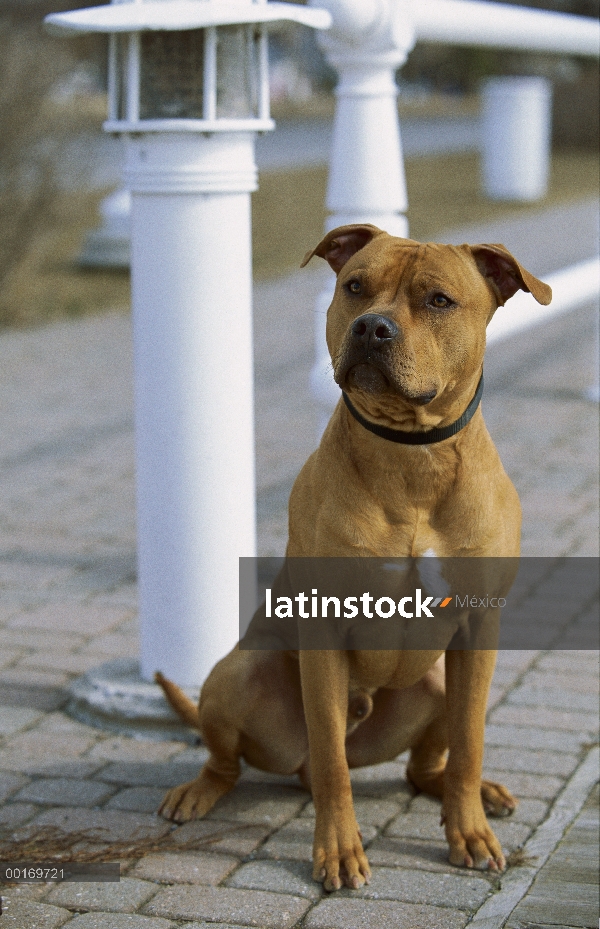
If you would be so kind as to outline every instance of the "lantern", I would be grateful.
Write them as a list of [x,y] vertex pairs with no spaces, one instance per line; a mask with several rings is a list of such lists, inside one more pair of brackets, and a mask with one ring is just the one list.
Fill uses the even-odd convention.
[[250,192],[256,188],[254,134],[270,129],[267,53],[267,28],[286,20],[317,28],[329,26],[331,16],[325,11],[284,3],[247,0],[128,0],[103,6],[47,16],[48,29],[65,34],[92,32],[109,34],[109,74],[107,131],[125,136],[125,186],[132,192],[131,257],[134,340],[138,549],[142,680],[149,681],[158,669],[183,686],[201,685],[212,667],[238,640],[238,559],[256,553],[251,292]]

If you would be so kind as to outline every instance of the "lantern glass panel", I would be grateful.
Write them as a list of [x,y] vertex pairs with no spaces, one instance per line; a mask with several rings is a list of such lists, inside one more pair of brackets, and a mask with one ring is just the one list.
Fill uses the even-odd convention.
[[140,119],[171,119],[176,118],[203,119],[204,30],[187,30],[183,31],[167,31],[145,32],[141,34],[140,103]]
[[254,118],[257,114],[257,101],[258,65],[257,44],[254,27],[241,25],[220,27],[217,31],[217,118]]

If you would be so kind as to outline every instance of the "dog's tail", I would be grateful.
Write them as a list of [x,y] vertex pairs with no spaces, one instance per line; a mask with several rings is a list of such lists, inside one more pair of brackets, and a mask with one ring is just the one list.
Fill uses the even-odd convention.
[[181,719],[189,726],[196,729],[200,729],[200,719],[198,707],[185,693],[180,687],[163,676],[161,672],[157,671],[154,676],[156,683],[159,684],[163,691],[169,704]]

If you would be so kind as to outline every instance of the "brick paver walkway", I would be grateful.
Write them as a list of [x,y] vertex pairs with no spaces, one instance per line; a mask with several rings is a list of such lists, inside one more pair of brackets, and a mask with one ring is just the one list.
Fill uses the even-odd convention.
[[[500,654],[491,699],[484,771],[503,780],[522,801],[513,817],[494,826],[515,865],[502,877],[450,867],[436,801],[413,794],[405,779],[403,759],[352,773],[357,813],[375,875],[369,888],[325,897],[309,877],[313,805],[295,779],[273,777],[248,769],[234,792],[218,804],[205,820],[176,828],[154,815],[165,788],[195,775],[205,750],[180,742],[147,742],[90,728],[64,715],[65,688],[77,675],[109,659],[137,653],[130,321],[118,314],[0,336],[0,757],[0,831],[17,839],[54,827],[64,834],[93,829],[96,849],[117,842],[154,842],[155,850],[142,857],[123,853],[121,883],[75,883],[4,886],[0,929],[158,929],[256,926],[262,929],[421,929],[445,929],[542,926],[595,927],[598,915],[593,852],[597,819],[593,798],[586,804],[598,725],[598,654],[584,651],[508,651]],[[586,307],[489,349],[484,413],[507,469],[519,489],[524,509],[523,550],[528,555],[596,555],[598,550],[598,409],[582,395],[594,376],[594,307]],[[314,445],[315,413],[306,382],[312,359],[312,304],[323,277],[309,271],[256,289],[259,554],[280,554],[284,548],[287,495],[296,472]],[[542,869],[527,851],[517,852],[529,839]],[[594,607],[582,597],[577,616]]]

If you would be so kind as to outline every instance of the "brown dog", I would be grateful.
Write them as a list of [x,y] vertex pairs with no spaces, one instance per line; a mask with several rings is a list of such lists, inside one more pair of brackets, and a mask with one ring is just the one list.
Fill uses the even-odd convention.
[[[326,326],[335,377],[350,403],[339,402],[317,451],[309,458],[294,485],[289,504],[289,556],[517,556],[519,551],[520,509],[517,493],[504,471],[474,398],[482,372],[486,327],[497,308],[519,289],[531,292],[539,303],[550,303],[551,289],[527,272],[501,245],[447,246],[396,238],[370,225],[350,225],[331,231],[303,263],[315,255],[325,258],[338,276]],[[353,807],[349,768],[387,761],[410,748],[408,776],[416,788],[440,798],[452,864],[503,869],[506,861],[483,810],[499,815],[513,811],[516,802],[504,786],[481,780],[485,711],[496,652],[486,650],[424,651],[243,651],[236,648],[215,667],[204,685],[198,711],[176,687],[158,676],[173,706],[198,729],[212,754],[197,779],[168,792],[159,812],[179,823],[204,814],[237,782],[240,756],[259,769],[282,774],[297,772],[312,792],[315,806],[314,875],[329,890],[361,886],[370,876]],[[403,444],[392,432],[427,434],[425,444]],[[443,430],[458,421],[462,428],[445,439]]]

